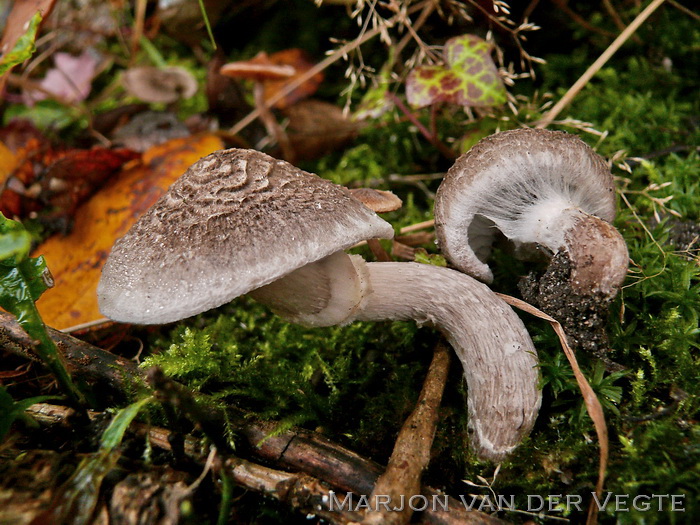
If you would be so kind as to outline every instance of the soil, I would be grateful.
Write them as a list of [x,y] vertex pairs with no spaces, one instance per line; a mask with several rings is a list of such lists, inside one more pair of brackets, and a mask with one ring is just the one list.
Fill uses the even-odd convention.
[[567,253],[560,252],[555,255],[545,271],[533,271],[521,280],[518,286],[524,299],[559,321],[566,332],[569,344],[573,349],[580,349],[601,356],[607,353],[609,347],[606,329],[608,310],[611,299],[603,294],[586,295],[575,292],[570,288],[571,263]]

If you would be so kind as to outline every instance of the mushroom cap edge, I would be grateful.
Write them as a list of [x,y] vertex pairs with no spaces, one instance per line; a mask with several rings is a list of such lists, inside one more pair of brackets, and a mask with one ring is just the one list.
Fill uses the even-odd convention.
[[114,246],[104,266],[97,291],[100,311],[114,320],[138,324],[161,324],[176,321],[222,305],[241,295],[275,280],[303,266],[372,237],[392,238],[394,228],[350,195],[347,189],[257,151],[231,149],[216,152],[194,163]]

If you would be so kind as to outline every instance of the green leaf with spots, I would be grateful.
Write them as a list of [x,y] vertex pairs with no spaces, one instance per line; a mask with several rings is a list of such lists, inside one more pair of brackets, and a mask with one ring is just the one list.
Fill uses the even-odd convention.
[[440,102],[447,102],[464,106],[486,107],[500,105],[506,101],[506,90],[490,54],[491,46],[487,41],[473,35],[463,35],[449,40],[445,45],[443,51],[444,65],[434,65],[418,66],[411,71],[406,81],[406,92],[408,101],[412,106],[420,108]]
[[38,11],[30,20],[27,30],[24,33],[17,41],[14,48],[0,58],[0,76],[16,65],[21,63],[31,57],[35,50],[35,41],[38,28],[42,19],[41,15]]

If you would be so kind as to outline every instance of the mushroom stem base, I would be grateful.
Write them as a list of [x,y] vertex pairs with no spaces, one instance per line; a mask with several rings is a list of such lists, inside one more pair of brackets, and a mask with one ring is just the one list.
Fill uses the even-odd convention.
[[530,337],[519,317],[485,285],[464,274],[450,269],[415,263],[390,263],[365,263],[369,282],[369,290],[353,320],[373,321],[380,320],[414,320],[420,324],[428,323],[438,328],[450,342],[463,366],[468,388],[469,427],[472,447],[481,459],[499,461],[512,451],[531,430],[540,406],[541,394],[538,388],[537,355]]

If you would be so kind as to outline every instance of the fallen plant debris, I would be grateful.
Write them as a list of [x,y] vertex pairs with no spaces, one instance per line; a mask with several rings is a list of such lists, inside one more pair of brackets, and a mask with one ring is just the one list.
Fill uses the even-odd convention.
[[[257,421],[229,407],[226,412],[198,405],[187,390],[156,372],[152,372],[151,377],[157,390],[166,392],[171,401],[179,406],[191,406],[186,411],[195,424],[204,424],[205,428],[224,428],[233,424],[237,436],[245,440],[237,444],[244,449],[238,453],[251,454],[259,459],[272,463],[283,469],[301,470],[311,478],[318,478],[339,490],[368,495],[381,471],[380,466],[314,433],[301,430],[278,431],[276,422]],[[50,334],[61,348],[66,358],[79,377],[96,385],[106,380],[123,396],[135,381],[144,379],[145,371],[136,367],[132,361],[115,358],[112,354],[57,331],[50,330]],[[246,486],[250,489],[268,491],[271,495],[277,492],[281,476],[292,480],[297,477],[255,465],[233,456],[227,463],[231,471],[250,469],[259,477],[251,480],[249,474]],[[426,523],[501,523],[475,510],[467,513],[459,502],[451,500],[450,512],[428,511]],[[10,315],[0,313],[0,340],[3,346],[23,355],[32,354],[32,344]],[[27,412],[44,425],[54,426],[66,420],[72,412],[61,406],[36,403]],[[173,441],[170,437],[170,430],[134,422],[130,428],[136,435],[147,436],[153,446],[171,450]],[[184,436],[182,447],[184,453],[203,463],[198,437]],[[423,486],[420,493],[429,498],[439,493],[433,489]],[[98,417],[97,412],[90,412],[91,420]],[[322,494],[328,495],[328,489],[324,487]],[[221,453],[229,447],[224,445]],[[242,472],[234,477],[243,477]],[[341,514],[338,523],[343,523]]]

